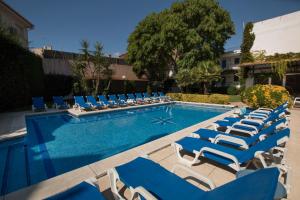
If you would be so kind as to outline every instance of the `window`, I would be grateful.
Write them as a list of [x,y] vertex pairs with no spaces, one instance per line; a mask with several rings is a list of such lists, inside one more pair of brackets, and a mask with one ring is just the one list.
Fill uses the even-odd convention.
[[16,35],[17,33],[17,32],[16,28],[12,27],[9,27],[8,29],[10,34]]
[[235,58],[234,60],[234,64],[239,64],[240,62],[240,58]]
[[225,69],[227,64],[226,61],[227,60],[222,60],[222,64],[221,64],[223,69]]

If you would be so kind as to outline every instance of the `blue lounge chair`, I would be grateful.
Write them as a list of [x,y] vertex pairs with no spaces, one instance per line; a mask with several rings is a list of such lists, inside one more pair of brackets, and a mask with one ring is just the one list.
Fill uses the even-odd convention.
[[198,137],[201,139],[208,140],[212,142],[213,143],[224,143],[235,146],[236,147],[240,147],[246,149],[247,149],[252,145],[253,145],[264,137],[266,137],[273,133],[281,128],[287,128],[287,122],[286,118],[283,118],[271,124],[270,126],[263,129],[256,134],[252,136],[248,137],[246,137],[238,135],[230,134],[219,131],[212,130],[203,128],[201,128],[193,133],[193,136]]
[[135,93],[137,103],[140,104],[144,104],[145,102],[143,97],[141,93]]
[[32,111],[36,112],[37,111],[46,111],[47,109],[47,107],[45,103],[44,102],[44,101],[43,97],[32,97]]
[[148,94],[149,93],[146,92],[142,93],[142,94],[144,98],[143,97],[144,101],[145,101],[149,103],[152,103],[152,99],[151,98]]
[[109,96],[109,100],[116,104],[117,105],[123,107],[127,106],[127,103],[123,101],[120,101],[116,95],[107,95]]
[[104,104],[100,103],[98,103],[94,97],[90,95],[88,96],[86,96],[87,101],[92,107],[97,109],[101,109],[105,107]]
[[74,96],[75,103],[74,107],[77,108],[81,109],[80,110],[80,111],[85,110],[85,111],[93,109],[92,108],[92,106],[90,104],[86,103],[83,96]]
[[[140,157],[130,162],[122,165],[108,171],[112,192],[116,199],[123,199],[116,186],[116,182],[120,180],[126,186],[130,188],[132,197],[137,196],[142,197],[142,199],[153,199],[176,200],[188,199],[191,200],[230,200],[234,199],[239,200],[273,200],[276,188],[278,182],[279,172],[277,168],[260,169],[253,173],[239,178],[221,186],[216,188],[215,187],[211,180],[197,173],[186,167],[180,165],[176,165],[171,172],[153,161]],[[204,183],[210,186],[209,191],[202,190],[189,182],[173,173],[176,169],[187,172],[192,178],[200,180],[198,181]]]
[[158,96],[157,92],[152,92],[152,97],[151,97],[153,101],[158,102],[160,101],[159,94]]
[[[242,165],[248,165],[252,159],[257,158],[259,159],[264,167],[267,167],[266,163],[262,154],[272,149],[286,143],[289,139],[290,131],[288,127],[273,134],[261,141],[252,146],[248,149],[244,150],[235,149],[230,147],[212,143],[208,141],[197,139],[199,138],[187,137],[175,142],[174,144],[179,161],[189,166],[191,166],[199,161],[199,157],[204,157],[212,160],[223,165],[228,166],[237,171],[243,169]],[[188,152],[193,153],[195,156],[193,160],[188,160],[182,156],[180,152],[182,150]]]
[[217,130],[221,127],[225,127],[226,128],[226,132],[229,133],[234,131],[244,133],[246,134],[253,135],[259,132],[264,127],[269,125],[273,122],[280,119],[285,116],[284,111],[283,111],[275,113],[269,115],[271,116],[263,120],[251,119],[245,119],[237,120],[233,118],[227,117],[224,118],[224,120],[219,120],[215,122],[212,124],[215,130]]
[[128,102],[128,99],[127,99],[125,94],[118,94],[119,100],[120,102],[125,103],[128,105],[134,105],[134,102],[130,100]]
[[162,101],[171,101],[171,99],[168,95],[167,97],[163,92],[158,92],[159,96]]
[[108,101],[108,99],[103,95],[98,95],[99,101],[100,102],[104,105],[109,107],[112,108],[119,106],[114,102],[112,101]]
[[135,94],[129,93],[128,92],[127,97],[128,97],[127,102],[133,105],[137,103],[136,100],[135,96],[133,95]]
[[64,100],[62,96],[53,96],[54,107],[57,109],[68,109],[69,107],[69,106]]
[[93,182],[89,180],[82,182],[65,191],[54,195],[45,199],[50,200],[86,200],[90,199],[97,200],[105,200],[98,187],[97,188],[96,180],[93,180]]
[[288,106],[288,102],[286,102],[276,107],[278,108],[273,109],[265,108],[259,108],[255,110],[248,109],[246,108],[242,108],[240,111],[240,115],[236,117],[243,118],[249,118],[260,119],[264,119],[268,117],[271,113],[274,113],[285,110],[283,111],[287,112]]

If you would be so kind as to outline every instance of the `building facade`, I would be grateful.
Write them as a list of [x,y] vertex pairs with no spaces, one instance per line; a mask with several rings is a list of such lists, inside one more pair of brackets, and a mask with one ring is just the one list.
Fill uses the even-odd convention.
[[[80,55],[76,53],[53,50],[51,47],[45,47],[41,48],[34,48],[30,50],[42,58],[44,74],[48,75],[52,74],[56,75],[73,76],[72,67],[74,60]],[[138,78],[133,71],[132,66],[127,64],[124,58],[108,57],[110,64],[110,69],[113,71],[111,87],[112,87],[111,92],[118,91],[118,89],[123,88],[124,82],[129,82],[134,84],[138,91],[140,89],[144,90],[149,80],[144,76]],[[86,72],[87,77],[89,77],[90,72]],[[91,77],[87,79],[92,79]]]
[[240,66],[245,70],[246,81],[245,86],[249,87],[255,84],[270,84],[281,85],[287,88],[293,95],[300,95],[300,56],[295,56],[296,55],[300,53],[300,11],[292,13],[258,22],[254,23],[253,30],[255,37],[254,43],[252,49],[251,48],[252,53],[263,52],[267,56],[278,54],[285,54],[289,53],[289,55],[293,54],[294,55],[291,59],[282,58],[282,61],[288,62],[288,67],[286,73],[282,79],[276,76],[273,71],[273,66],[271,61],[256,61],[252,63],[245,63]]
[[0,24],[6,29],[9,34],[13,34],[24,48],[28,48],[28,30],[33,29],[33,24],[16,11],[3,1],[0,1]]
[[230,86],[239,85],[239,79],[238,74],[240,67],[239,68],[240,60],[240,50],[235,50],[233,51],[229,51],[224,53],[220,58],[220,65],[222,69],[222,75],[221,73],[222,78],[222,82],[218,84],[221,86],[226,86],[226,87]]
[[292,52],[300,52],[300,11],[292,13],[265,20],[253,23],[253,32],[255,35],[255,40],[253,45],[251,51],[255,52],[256,51],[265,51],[266,55],[272,55],[276,53],[282,54]]

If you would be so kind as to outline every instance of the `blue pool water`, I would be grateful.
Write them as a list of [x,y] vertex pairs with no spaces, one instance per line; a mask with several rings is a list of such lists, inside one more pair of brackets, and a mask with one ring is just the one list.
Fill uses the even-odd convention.
[[136,109],[91,115],[78,118],[72,116],[67,113],[53,114],[26,117],[27,133],[27,137],[0,143],[0,183],[1,195],[8,193],[69,171],[105,158],[142,144],[156,139],[228,111],[228,109],[220,108],[207,108],[193,105],[173,104],[168,105],[148,107],[149,108]]

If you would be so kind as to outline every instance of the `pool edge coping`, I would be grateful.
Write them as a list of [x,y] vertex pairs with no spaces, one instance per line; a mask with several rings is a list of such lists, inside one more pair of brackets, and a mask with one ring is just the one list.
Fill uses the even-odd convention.
[[[91,177],[90,174],[97,177],[105,175],[107,169],[111,168],[129,161],[139,156],[150,155],[170,145],[177,140],[184,137],[190,135],[194,131],[200,128],[204,128],[209,126],[213,122],[219,119],[222,119],[227,116],[234,113],[233,109],[226,112],[201,122],[185,128],[165,136],[152,141],[127,150],[104,159],[81,167],[62,174],[35,184],[7,194],[1,197],[5,199],[13,199],[19,197],[25,197],[31,199],[41,198],[45,198],[57,193],[61,192],[86,179]],[[53,187],[53,181],[56,188],[54,192],[49,192],[49,188]],[[78,172],[82,171],[90,171],[89,176],[86,175]],[[63,183],[63,181],[67,180],[70,179],[70,182]],[[34,190],[37,194],[30,196]],[[79,181],[77,180],[78,176],[82,176]],[[62,187],[57,187],[56,183],[57,184]],[[73,179],[69,177],[76,177]]]
[[[123,107],[108,109],[98,110],[85,112],[81,112],[78,114],[72,112],[73,108],[72,109],[62,110],[52,110],[45,112],[27,112],[25,113],[24,122],[26,119],[27,116],[34,116],[45,115],[61,113],[67,112],[68,113],[75,117],[85,116],[89,115],[93,115],[101,113],[116,112],[126,110],[136,109],[155,106],[171,104],[172,103],[188,104],[192,105],[209,106],[214,107],[229,108],[233,108],[237,106],[221,104],[200,103],[195,102],[177,101],[171,101],[169,102],[163,102],[148,104],[143,105],[139,105]],[[26,127],[26,122],[25,122],[25,126],[21,129],[11,132],[5,133],[0,136],[0,142],[3,142],[8,140],[15,139],[26,136],[27,132]]]

